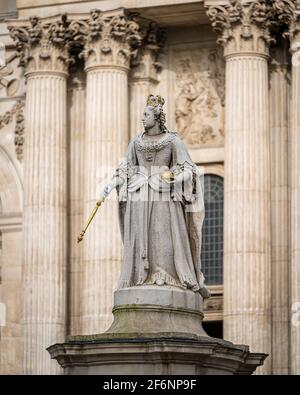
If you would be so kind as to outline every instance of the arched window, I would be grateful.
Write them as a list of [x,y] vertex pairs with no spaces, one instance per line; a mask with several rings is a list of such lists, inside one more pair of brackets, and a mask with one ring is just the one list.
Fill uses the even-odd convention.
[[223,283],[223,207],[224,197],[223,178],[219,176],[211,174],[204,175],[204,191],[205,217],[202,232],[202,247],[201,256],[202,270],[206,280],[206,284],[211,285],[219,285]]

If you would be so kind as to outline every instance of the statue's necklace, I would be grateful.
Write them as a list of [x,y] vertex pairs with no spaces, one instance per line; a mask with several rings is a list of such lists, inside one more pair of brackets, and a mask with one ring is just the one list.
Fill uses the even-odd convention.
[[163,138],[161,138],[156,141],[147,141],[147,142],[142,140],[142,136],[138,136],[140,137],[135,142],[137,150],[147,152],[159,151],[172,141],[175,137],[176,133],[170,132]]

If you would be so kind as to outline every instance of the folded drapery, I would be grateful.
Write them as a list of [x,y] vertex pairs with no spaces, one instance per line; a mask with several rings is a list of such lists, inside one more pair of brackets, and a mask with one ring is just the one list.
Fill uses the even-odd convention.
[[[199,291],[206,298],[209,293],[204,284],[204,279],[201,269],[200,255],[201,251],[201,233],[204,216],[204,204],[202,184],[202,174],[191,159],[185,146],[178,135],[173,132],[169,132],[156,143],[140,141],[143,135],[139,135],[130,142],[126,156],[116,171],[114,176],[122,178],[122,182],[118,186],[120,228],[124,245],[124,259],[119,282],[119,288],[162,281],[167,284]],[[162,174],[169,170],[174,173],[174,182],[169,182],[162,179]]]

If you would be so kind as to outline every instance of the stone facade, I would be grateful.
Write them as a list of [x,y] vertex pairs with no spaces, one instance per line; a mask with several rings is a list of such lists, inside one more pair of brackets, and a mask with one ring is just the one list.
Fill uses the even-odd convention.
[[168,129],[179,131],[195,163],[204,167],[205,173],[224,177],[224,280],[222,286],[211,286],[212,298],[205,302],[206,321],[223,321],[225,340],[249,345],[251,351],[270,354],[258,374],[300,374],[300,328],[299,324],[300,294],[300,271],[298,262],[300,247],[299,118],[299,61],[300,1],[294,0],[250,0],[191,0],[114,1],[62,0],[48,1],[16,0],[16,7],[8,0],[0,11],[0,333],[0,374],[60,374],[61,370],[56,362],[50,360],[46,347],[63,340],[69,335],[94,334],[107,330],[112,322],[112,299],[120,267],[122,247],[119,231],[116,200],[109,198],[95,218],[83,243],[76,245],[76,239],[97,198],[98,186],[110,177],[124,154],[130,138],[142,130],[141,115],[148,93],[160,94],[165,98]]

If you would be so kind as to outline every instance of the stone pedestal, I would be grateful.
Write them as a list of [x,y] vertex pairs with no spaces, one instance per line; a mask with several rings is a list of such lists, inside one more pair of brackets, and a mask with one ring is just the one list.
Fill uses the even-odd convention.
[[143,375],[177,375],[224,374],[228,375],[245,374],[251,374],[258,366],[263,364],[266,354],[250,353],[247,346],[235,345],[230,342],[219,339],[209,337],[202,328],[203,311],[203,301],[201,296],[191,291],[168,286],[140,286],[115,291],[113,312],[114,320],[110,328],[104,333],[96,335],[70,337],[65,343],[56,344],[48,348],[51,358],[56,359],[64,369],[64,373],[70,375],[79,374],[96,375],[130,375],[134,374]]
[[113,310],[114,320],[111,326],[105,333],[110,334],[121,334],[126,336],[134,334],[138,337],[146,333],[160,335],[167,333],[173,333],[186,335],[207,336],[202,327],[203,312],[203,301],[201,295],[188,290],[184,290],[169,286],[139,286],[117,290],[114,295],[114,306]]
[[247,346],[237,346],[223,340],[206,337],[195,339],[173,336],[169,338],[162,337],[124,338],[90,339],[87,335],[85,339],[67,342],[63,344],[56,344],[48,348],[50,354],[64,369],[65,374],[70,375],[177,375],[251,375],[256,367],[263,364],[266,354],[250,353]]

